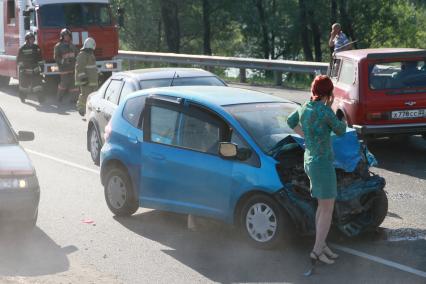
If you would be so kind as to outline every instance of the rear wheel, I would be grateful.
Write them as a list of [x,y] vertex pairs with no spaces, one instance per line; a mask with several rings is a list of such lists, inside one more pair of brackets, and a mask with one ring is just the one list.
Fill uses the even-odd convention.
[[134,193],[132,184],[129,176],[127,172],[120,167],[118,168],[111,168],[108,172],[106,176],[106,181],[104,186],[104,190],[106,202],[110,210],[117,216],[129,216],[136,212],[139,206],[137,198]]
[[385,190],[380,190],[376,192],[374,197],[375,199],[371,207],[370,212],[372,220],[371,229],[375,229],[379,227],[381,225],[385,218],[387,214],[388,210],[388,201]]
[[92,125],[89,130],[88,136],[89,140],[89,150],[92,159],[95,164],[98,165],[100,164],[100,150],[102,146],[101,143],[100,136],[95,126]]
[[4,87],[8,86],[10,81],[10,77],[2,76],[0,76],[0,87]]
[[265,249],[275,248],[279,243],[285,239],[288,239],[290,235],[288,231],[290,222],[289,217],[282,207],[272,198],[266,195],[256,194],[249,198],[246,202],[241,211],[241,228],[245,236],[250,242],[256,246]]

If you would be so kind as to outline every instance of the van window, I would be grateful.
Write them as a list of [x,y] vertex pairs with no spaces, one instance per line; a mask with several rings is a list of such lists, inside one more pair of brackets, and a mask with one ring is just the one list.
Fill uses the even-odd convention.
[[15,16],[15,0],[8,0],[7,3],[7,23],[10,25],[15,25],[16,21]]
[[331,78],[337,78],[339,74],[339,72],[341,65],[341,59],[334,59],[332,63],[331,70],[331,75],[330,73]]
[[352,85],[355,81],[355,69],[354,64],[352,61],[348,61],[344,60],[342,64],[339,78],[339,82],[349,85]]
[[369,86],[371,90],[392,89],[418,87],[426,87],[426,66],[425,64],[426,60],[413,60],[409,61],[402,61],[379,63],[369,65]]

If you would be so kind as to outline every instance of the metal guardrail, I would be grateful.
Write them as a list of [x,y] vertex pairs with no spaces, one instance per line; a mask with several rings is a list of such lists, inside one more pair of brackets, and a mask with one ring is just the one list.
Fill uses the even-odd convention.
[[281,60],[273,60],[249,58],[223,57],[218,56],[196,55],[182,54],[127,51],[119,50],[117,58],[131,62],[136,61],[181,64],[208,66],[214,66],[228,68],[240,68],[240,79],[242,82],[246,81],[246,69],[251,69],[270,70],[275,71],[276,84],[281,85],[282,72],[306,73],[317,74],[326,74],[329,63],[299,61]]

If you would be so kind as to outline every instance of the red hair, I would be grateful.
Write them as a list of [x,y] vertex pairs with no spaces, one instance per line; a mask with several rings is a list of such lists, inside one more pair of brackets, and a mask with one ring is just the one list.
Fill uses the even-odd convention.
[[324,97],[330,96],[334,88],[333,84],[331,80],[328,76],[322,75],[318,75],[313,81],[311,85],[311,90],[312,94],[311,97],[311,101],[318,101],[322,99]]

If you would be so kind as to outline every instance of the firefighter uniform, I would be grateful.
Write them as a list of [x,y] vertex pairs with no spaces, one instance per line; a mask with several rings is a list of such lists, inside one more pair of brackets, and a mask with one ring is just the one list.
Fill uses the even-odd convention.
[[76,85],[80,87],[80,94],[76,106],[78,111],[80,115],[84,116],[86,108],[86,103],[88,95],[96,90],[98,86],[98,72],[96,64],[96,59],[94,53],[95,45],[95,41],[91,38],[87,38],[84,43],[83,47],[77,57],[75,68],[75,79]]
[[[77,97],[79,90],[75,85],[74,77],[76,57],[78,53],[78,50],[71,42],[67,43],[63,40],[63,32],[61,32],[61,41],[56,44],[54,48],[54,58],[58,66],[60,74],[60,82],[58,86],[58,90],[57,95],[60,102],[62,100],[67,91],[72,95],[72,99],[75,99]],[[71,32],[68,33],[71,34]]]
[[33,93],[37,94],[39,102],[43,100],[42,90],[42,78],[41,74],[44,63],[42,59],[41,51],[38,45],[34,44],[30,44],[28,41],[28,37],[35,37],[31,34],[26,34],[26,43],[20,48],[18,52],[17,61],[19,73],[19,95],[22,102],[24,102],[26,97],[28,93]]

